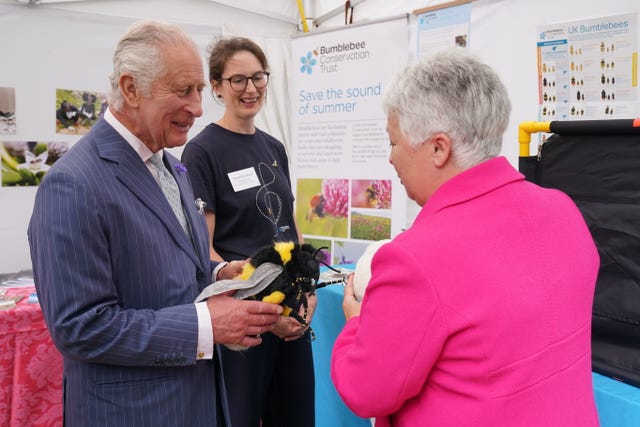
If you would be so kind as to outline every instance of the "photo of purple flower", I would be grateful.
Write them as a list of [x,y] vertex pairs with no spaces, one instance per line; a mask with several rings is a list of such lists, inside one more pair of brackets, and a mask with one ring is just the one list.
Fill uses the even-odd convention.
[[324,205],[324,214],[338,218],[346,217],[348,213],[348,179],[324,179],[322,182],[322,188],[321,195]]

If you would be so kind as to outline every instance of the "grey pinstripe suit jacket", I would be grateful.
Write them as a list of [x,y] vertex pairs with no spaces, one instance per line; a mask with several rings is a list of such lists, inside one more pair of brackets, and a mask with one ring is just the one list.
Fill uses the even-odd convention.
[[204,218],[198,215],[187,172],[176,169],[177,159],[167,154],[169,166],[179,185],[194,244],[186,236],[159,187],[139,156],[106,121],[100,119],[84,137],[48,171],[38,190],[28,233],[35,280],[45,319],[54,342],[64,357],[64,394],[65,426],[216,426],[217,411],[216,390],[222,390],[222,400],[226,416],[226,398],[219,373],[219,361],[196,361],[197,318],[193,300],[210,281],[212,267],[208,255],[208,234]]

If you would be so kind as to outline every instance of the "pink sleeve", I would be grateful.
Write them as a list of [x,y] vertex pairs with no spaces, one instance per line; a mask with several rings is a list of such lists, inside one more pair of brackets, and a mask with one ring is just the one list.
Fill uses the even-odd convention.
[[398,244],[390,243],[379,250],[372,261],[372,276],[363,301],[361,315],[350,320],[338,337],[333,348],[331,364],[331,376],[336,389],[347,406],[361,417],[370,417],[388,415],[398,410],[404,402],[419,393],[439,355],[446,339],[446,330],[437,296],[421,264],[407,251]]

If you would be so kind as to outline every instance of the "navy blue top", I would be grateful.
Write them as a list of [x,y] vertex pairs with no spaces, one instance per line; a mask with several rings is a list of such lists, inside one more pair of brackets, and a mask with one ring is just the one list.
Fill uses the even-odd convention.
[[216,219],[213,241],[215,250],[227,261],[245,259],[263,247],[275,241],[297,241],[293,210],[294,197],[292,193],[286,152],[283,143],[257,128],[254,134],[238,134],[213,123],[204,129],[186,145],[182,155],[182,161],[186,166],[192,182],[195,198],[201,198],[206,204],[205,209],[215,213]]

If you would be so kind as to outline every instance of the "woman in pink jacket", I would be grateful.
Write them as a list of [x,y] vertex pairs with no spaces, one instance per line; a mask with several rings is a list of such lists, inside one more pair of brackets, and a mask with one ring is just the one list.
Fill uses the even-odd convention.
[[361,304],[354,296],[352,281],[346,286],[343,307],[347,321],[333,348],[331,377],[344,402],[359,416],[376,418],[376,427],[477,426],[594,426],[598,424],[592,389],[590,338],[592,300],[599,263],[598,252],[578,209],[565,193],[532,185],[499,154],[511,111],[506,89],[493,70],[459,47],[431,55],[401,71],[387,88],[384,101],[391,147],[390,159],[410,197],[423,207],[411,228],[380,248],[372,259],[372,276]]

